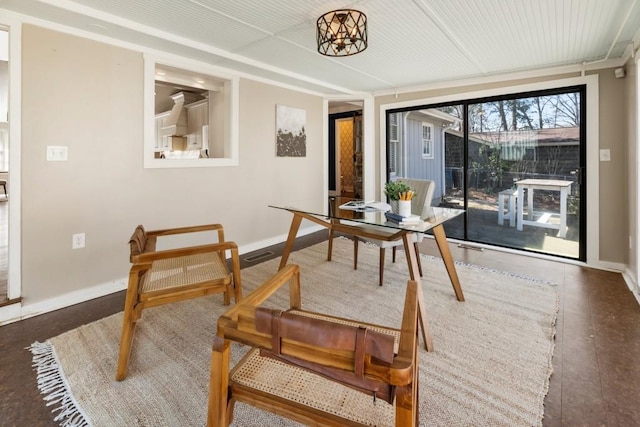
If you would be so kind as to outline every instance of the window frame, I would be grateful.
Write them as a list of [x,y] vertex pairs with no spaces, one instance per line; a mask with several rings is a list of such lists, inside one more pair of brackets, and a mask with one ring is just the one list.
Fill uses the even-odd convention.
[[[213,66],[195,61],[171,58],[145,54],[144,59],[144,137],[143,162],[144,168],[180,168],[203,167],[223,167],[239,165],[239,76]],[[200,74],[224,80],[225,84],[226,112],[225,123],[228,127],[225,136],[225,145],[228,149],[229,154],[227,157],[183,159],[161,159],[155,158],[156,137],[155,132],[155,105],[154,98],[156,75],[156,65],[161,65],[183,70],[188,73]]]
[[[430,123],[422,121],[422,145],[421,149],[422,159],[435,159],[434,148],[434,125]],[[429,134],[430,138],[425,138],[425,129],[429,129]]]

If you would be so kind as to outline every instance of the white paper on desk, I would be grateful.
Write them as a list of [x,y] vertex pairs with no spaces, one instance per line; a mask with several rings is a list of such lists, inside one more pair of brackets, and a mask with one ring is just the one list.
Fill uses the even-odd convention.
[[390,210],[391,210],[391,206],[385,202],[373,201],[374,202],[369,202],[365,204],[365,210],[377,211],[386,212]]
[[361,211],[378,211],[385,212],[391,209],[390,205],[384,202],[374,201],[365,202],[361,201],[351,201],[339,206],[341,209]]

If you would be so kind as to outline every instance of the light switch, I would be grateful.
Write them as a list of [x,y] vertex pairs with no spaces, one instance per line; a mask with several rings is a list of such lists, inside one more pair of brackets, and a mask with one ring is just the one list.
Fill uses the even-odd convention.
[[600,157],[600,161],[611,161],[610,149],[600,149],[600,153],[599,151]]
[[47,146],[47,161],[68,161],[68,146]]

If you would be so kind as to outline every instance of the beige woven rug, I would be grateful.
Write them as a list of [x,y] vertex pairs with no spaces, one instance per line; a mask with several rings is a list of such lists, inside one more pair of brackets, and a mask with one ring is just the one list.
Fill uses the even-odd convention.
[[[463,264],[456,265],[467,302],[457,302],[441,259],[423,256],[425,300],[436,352],[428,353],[420,346],[420,426],[541,426],[551,368],[558,298],[557,290],[550,284],[501,272]],[[116,314],[31,346],[41,390],[61,425],[128,426],[204,426],[206,418],[211,347],[217,316],[222,313],[221,294],[146,310],[137,327],[127,379],[121,382],[114,381],[122,314]],[[361,244],[358,271],[352,270],[352,242],[337,238],[332,262],[326,262],[326,242],[291,254],[290,262],[301,265],[303,308],[394,326],[399,325],[407,275],[407,267],[402,251],[393,265],[388,255],[383,288],[378,286],[378,248]],[[283,426],[296,424],[248,406],[236,404],[234,426]],[[245,295],[275,272],[279,262],[279,258],[241,271]],[[247,350],[238,346],[233,348],[232,357],[235,361]]]

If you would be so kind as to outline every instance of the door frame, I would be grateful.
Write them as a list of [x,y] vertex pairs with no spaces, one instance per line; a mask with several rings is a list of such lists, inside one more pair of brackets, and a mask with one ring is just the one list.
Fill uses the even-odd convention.
[[[599,242],[600,216],[599,211],[599,115],[599,83],[597,74],[578,77],[552,80],[526,84],[500,87],[491,89],[469,92],[460,91],[454,94],[436,97],[415,99],[408,101],[384,104],[379,105],[379,160],[379,170],[386,171],[386,116],[387,110],[391,110],[426,105],[456,102],[462,99],[472,99],[489,97],[573,86],[586,85],[586,98],[587,114],[586,133],[587,137],[586,146],[586,166],[588,173],[586,177],[587,196],[586,217],[589,223],[586,234],[586,264],[591,266],[609,268],[609,263],[600,259]],[[379,177],[379,184],[381,189],[386,179],[385,173]],[[553,259],[559,259],[548,255],[539,255]],[[538,254],[530,253],[531,257]],[[505,251],[516,251],[505,249]]]
[[325,144],[324,148],[325,164],[324,194],[329,195],[329,164],[330,160],[329,151],[330,138],[329,131],[329,104],[335,102],[354,102],[361,103],[363,135],[363,193],[362,198],[366,200],[381,200],[375,193],[375,187],[378,172],[375,166],[375,129],[374,106],[374,97],[370,94],[359,94],[355,95],[337,95],[323,98],[323,127],[324,131],[323,140]]
[[21,43],[22,36],[20,23],[3,17],[1,21],[9,34],[9,111],[8,115],[9,131],[9,172],[8,189],[11,199],[9,203],[8,273],[7,295],[9,299],[16,299],[21,297],[21,226],[20,220],[21,216],[21,164],[20,160],[21,146],[21,59],[22,48]]
[[[329,114],[329,176],[331,179],[331,171],[333,170],[333,177],[335,181],[335,190],[329,189],[329,195],[334,196],[340,196],[342,193],[342,183],[340,179],[341,173],[341,161],[343,160],[341,157],[341,141],[338,123],[345,121],[351,121],[355,115],[362,115],[362,110],[354,110],[348,112]],[[333,162],[333,169],[331,167]]]

